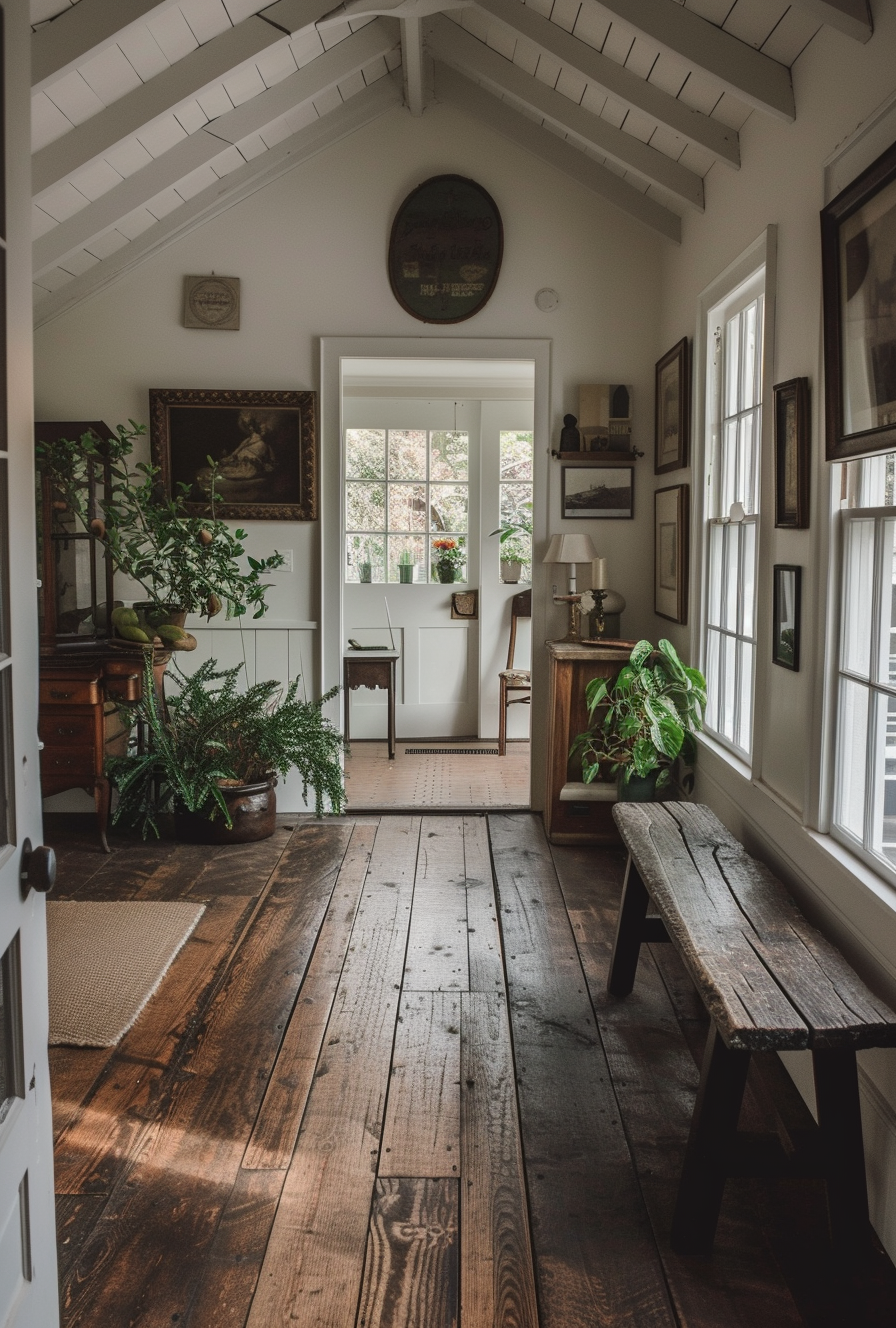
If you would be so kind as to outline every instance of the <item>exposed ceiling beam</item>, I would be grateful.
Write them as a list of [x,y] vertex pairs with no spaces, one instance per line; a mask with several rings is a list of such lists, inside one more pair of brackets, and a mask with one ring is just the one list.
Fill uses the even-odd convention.
[[764,112],[786,121],[794,121],[795,111],[790,71],[784,66],[706,20],[697,13],[669,0],[599,0],[598,7],[611,18],[617,18],[663,47],[711,75],[741,100]]
[[515,34],[525,36],[568,68],[629,107],[643,112],[690,142],[710,152],[716,159],[736,167],[740,165],[739,139],[736,131],[704,114],[690,108],[683,102],[645,80],[569,33],[519,0],[477,0],[478,7],[499,21]]
[[797,0],[798,7],[815,15],[820,21],[840,31],[864,44],[873,36],[873,23],[868,0]]
[[383,77],[339,108],[284,140],[269,151],[210,186],[126,246],[56,291],[40,303],[35,315],[35,326],[41,326],[113,283],[121,276],[180,238],[246,198],[275,179],[371,122],[401,102],[401,90],[391,77]]
[[89,54],[111,44],[124,29],[153,13],[173,6],[178,0],[79,0],[78,4],[67,9],[32,34],[32,87],[35,91],[52,79],[59,77],[71,66],[81,62]]
[[703,181],[698,175],[667,156],[601,118],[520,68],[449,19],[438,17],[431,21],[429,46],[437,57],[460,72],[483,78],[501,91],[509,94],[566,132],[570,133],[619,165],[660,186],[689,207],[702,212],[704,203]]
[[222,153],[222,142],[236,143],[353,74],[395,47],[394,27],[378,19],[324,53],[279,84],[184,139],[162,155],[33,242],[33,267],[36,274],[56,265],[68,253],[83,246],[135,210]]
[[[129,136],[226,75],[276,42],[284,40],[283,34],[260,18],[252,17],[222,33],[34,154],[32,161],[32,185],[35,195],[69,175]],[[329,0],[318,0],[320,12],[327,10]],[[87,0],[81,0],[74,12]]]
[[402,62],[405,102],[412,115],[419,116],[423,114],[427,99],[426,95],[422,21],[418,18],[400,19]]
[[679,243],[681,238],[681,219],[676,213],[650,198],[548,130],[536,124],[484,89],[438,60],[435,67],[435,88],[437,99],[481,120],[491,129],[512,141],[667,238]]
[[277,2],[261,10],[259,16],[289,35],[293,36],[331,12],[334,7],[332,0],[325,6],[321,6],[317,0],[277,0]]

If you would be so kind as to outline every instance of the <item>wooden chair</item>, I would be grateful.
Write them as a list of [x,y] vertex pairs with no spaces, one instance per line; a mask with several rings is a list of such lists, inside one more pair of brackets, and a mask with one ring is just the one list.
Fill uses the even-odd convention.
[[[500,756],[506,755],[506,736],[507,710],[510,704],[531,704],[531,670],[514,668],[514,658],[518,618],[531,618],[531,603],[532,591],[530,589],[514,595],[511,601],[511,623],[507,667],[499,673],[500,687],[500,697],[498,751]],[[510,697],[509,692],[527,692],[525,696]]]

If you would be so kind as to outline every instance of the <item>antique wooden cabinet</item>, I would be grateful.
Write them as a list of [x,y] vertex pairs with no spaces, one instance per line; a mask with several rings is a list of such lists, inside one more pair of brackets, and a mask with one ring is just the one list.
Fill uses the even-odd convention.
[[548,641],[546,645],[549,656],[549,722],[547,780],[544,819],[548,838],[555,843],[617,844],[621,842],[612,817],[612,809],[616,799],[616,782],[583,784],[580,757],[569,759],[569,749],[576,735],[589,726],[585,690],[590,679],[601,677],[613,680],[630,657],[630,647],[590,646],[574,643]]
[[[105,756],[124,752],[128,736],[116,708],[119,700],[138,700],[142,683],[143,655],[139,647],[125,648],[110,644],[109,614],[113,605],[112,567],[101,546],[79,527],[47,476],[38,470],[39,549],[40,691],[39,728],[42,791],[45,797],[81,787],[94,795],[102,847],[108,853],[109,783],[104,774]],[[91,429],[101,440],[112,436],[103,422],[37,423],[36,438],[41,442],[61,437],[76,438]],[[108,477],[99,473],[92,501],[98,501]]]

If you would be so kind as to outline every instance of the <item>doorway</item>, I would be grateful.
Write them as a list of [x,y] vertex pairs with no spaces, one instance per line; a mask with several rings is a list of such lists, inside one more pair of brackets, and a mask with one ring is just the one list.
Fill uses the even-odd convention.
[[[542,789],[533,787],[529,737],[530,705],[510,707],[506,755],[498,757],[499,671],[506,667],[512,599],[528,588],[534,559],[514,585],[501,581],[499,540],[491,535],[512,504],[527,500],[537,540],[544,484],[537,481],[546,453],[537,443],[547,377],[548,343],[422,340],[324,339],[322,346],[322,445],[323,590],[323,679],[342,680],[342,656],[351,638],[360,647],[394,647],[397,655],[394,692],[396,745],[394,761],[387,751],[387,692],[361,686],[350,691],[351,754],[346,767],[350,803],[354,808],[539,806]],[[530,668],[531,618],[518,617],[514,667]],[[453,542],[460,564],[454,584],[441,581],[436,563],[443,542]],[[342,725],[344,697],[331,717]],[[533,723],[537,723],[538,701],[533,698]]]

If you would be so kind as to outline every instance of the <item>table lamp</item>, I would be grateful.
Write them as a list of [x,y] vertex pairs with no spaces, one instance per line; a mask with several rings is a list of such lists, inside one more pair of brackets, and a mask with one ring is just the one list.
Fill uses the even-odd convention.
[[544,564],[555,563],[565,563],[568,567],[568,594],[564,596],[554,596],[555,602],[564,602],[569,604],[569,623],[567,635],[563,640],[573,642],[581,640],[579,625],[581,595],[576,592],[576,563],[590,563],[598,556],[591,537],[586,534],[577,534],[566,533],[553,535],[543,560]]

